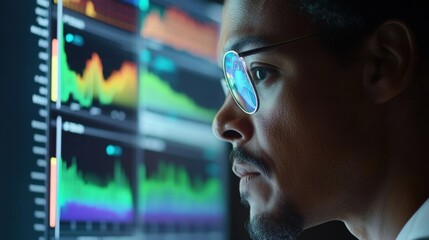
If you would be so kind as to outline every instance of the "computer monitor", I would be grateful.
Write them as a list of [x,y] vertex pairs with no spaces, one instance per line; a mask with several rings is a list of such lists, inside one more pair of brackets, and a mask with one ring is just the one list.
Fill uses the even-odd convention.
[[[228,179],[227,146],[214,138],[211,129],[211,122],[224,97],[219,82],[222,74],[216,63],[216,44],[219,26],[220,5],[207,1],[167,0],[145,1],[117,0],[33,0],[23,6],[11,3],[1,9],[21,9],[24,14],[14,26],[6,26],[19,44],[15,46],[12,42],[1,42],[11,56],[2,56],[2,65],[7,66],[2,79],[14,77],[9,82],[10,89],[18,90],[16,95],[8,90],[4,95],[7,99],[17,101],[16,105],[6,107],[4,111],[10,111],[4,124],[6,128],[2,138],[6,158],[14,160],[2,169],[2,178],[16,184],[11,191],[16,194],[5,202],[12,207],[5,213],[12,214],[6,236],[14,239],[228,239]],[[8,172],[11,166],[20,168],[13,174]]]

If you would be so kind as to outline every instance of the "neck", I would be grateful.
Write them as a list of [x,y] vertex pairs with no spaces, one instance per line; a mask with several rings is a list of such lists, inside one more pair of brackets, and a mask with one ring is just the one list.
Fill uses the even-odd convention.
[[427,126],[426,118],[416,117],[408,111],[414,111],[408,108],[405,112],[401,111],[400,114],[390,115],[388,119],[395,119],[388,123],[390,131],[388,138],[387,151],[388,165],[382,182],[377,185],[378,190],[370,200],[362,205],[359,210],[344,220],[348,228],[354,235],[360,239],[395,239],[403,227],[406,223],[423,203],[429,198],[429,189],[426,184],[429,180],[429,150],[426,143],[429,130]]
[[387,183],[387,186],[386,190],[380,192],[374,200],[365,211],[363,211],[345,221],[348,228],[354,235],[360,239],[378,239],[382,240],[395,239],[405,224],[429,196],[426,192],[422,191],[422,183],[427,182],[427,179],[421,181],[417,180],[412,182],[408,181],[404,178],[398,178]]

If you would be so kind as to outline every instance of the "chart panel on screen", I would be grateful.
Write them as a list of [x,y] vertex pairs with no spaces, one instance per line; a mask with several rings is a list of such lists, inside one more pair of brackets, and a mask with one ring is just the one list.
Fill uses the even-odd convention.
[[145,38],[155,40],[171,46],[179,51],[184,51],[194,55],[214,60],[216,59],[216,50],[218,34],[218,24],[207,19],[203,12],[193,15],[180,8],[176,5],[161,4],[156,1],[151,1],[149,7],[145,10],[141,16],[140,31],[140,35]]
[[64,36],[59,40],[53,37],[52,44],[52,63],[51,100],[54,104],[60,101],[63,109],[71,111],[84,113],[90,116],[101,117],[115,121],[135,121],[136,117],[135,112],[137,105],[137,66],[134,55],[117,46],[115,43],[99,36],[94,35],[81,30],[65,26],[64,29]]
[[[227,182],[225,178],[226,173],[223,162],[218,162],[212,154],[206,152],[202,149],[191,148],[174,142],[167,141],[164,148],[151,148],[150,143],[144,153],[144,161],[138,166],[138,181],[139,185],[138,192],[138,217],[143,224],[143,228],[146,235],[155,239],[168,233],[177,235],[186,234],[188,239],[225,239],[226,219],[226,186]],[[151,141],[163,141],[158,138]],[[218,151],[226,151],[219,147]]]
[[139,189],[140,199],[142,202],[142,208],[139,213],[146,223],[169,223],[218,224],[223,220],[223,207],[222,184],[219,178],[219,170],[217,164],[209,161],[203,161],[195,159],[189,159],[179,156],[166,153],[159,153],[147,151],[145,157],[145,164],[139,167],[141,184]]
[[[144,68],[142,68],[139,75],[141,94],[139,99],[141,103],[148,110],[180,118],[189,119],[210,123],[214,116],[223,96],[220,88],[218,79],[220,75],[209,73],[212,72],[216,73],[213,65],[198,61],[192,58],[187,60],[185,56],[169,54],[173,56],[167,56],[161,52],[147,49],[140,53],[140,58]],[[200,69],[199,72],[191,69],[196,67]],[[209,68],[207,72],[204,72],[204,68]],[[198,63],[197,67],[194,62]],[[185,66],[182,64],[190,64]]]
[[[77,233],[88,232],[107,232],[118,233],[131,232],[135,225],[135,170],[135,156],[136,151],[131,141],[125,135],[122,139],[117,137],[117,132],[112,129],[97,129],[95,124],[86,123],[74,117],[58,116],[57,121],[52,123],[51,140],[52,146],[50,154],[50,198],[49,221],[50,227],[55,228],[59,224],[63,234],[73,235]],[[61,149],[61,155],[58,159],[58,149]]]

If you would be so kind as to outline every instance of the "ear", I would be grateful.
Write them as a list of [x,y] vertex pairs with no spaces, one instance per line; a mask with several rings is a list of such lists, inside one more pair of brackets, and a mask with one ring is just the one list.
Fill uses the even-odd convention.
[[369,38],[367,44],[367,58],[364,69],[364,86],[374,102],[379,103],[383,103],[387,102],[405,90],[409,85],[416,67],[416,44],[414,34],[410,28],[402,22],[396,21],[389,21],[382,24]]

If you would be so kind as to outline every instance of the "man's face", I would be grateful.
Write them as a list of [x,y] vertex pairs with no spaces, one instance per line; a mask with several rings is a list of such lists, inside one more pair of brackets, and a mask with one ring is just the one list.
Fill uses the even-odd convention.
[[[363,66],[359,53],[346,62],[342,62],[321,46],[319,38],[313,37],[252,55],[244,58],[250,74],[261,79],[255,83],[261,106],[255,114],[249,115],[240,110],[231,96],[227,96],[213,123],[213,128],[216,135],[222,139],[231,142],[234,148],[240,151],[232,155],[234,159],[233,170],[240,178],[240,193],[250,207],[250,219],[257,231],[267,225],[296,225],[291,228],[307,228],[334,219],[346,219],[365,202],[364,198],[370,197],[375,188],[368,187],[376,180],[379,169],[375,159],[380,157],[376,148],[381,140],[376,137],[381,129],[378,119],[376,106],[367,98],[361,78]],[[245,45],[235,51],[239,52],[321,31],[285,1],[231,0],[226,3],[224,11],[219,46],[220,59],[231,45],[250,37],[264,40],[267,43]]]

